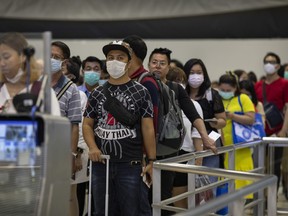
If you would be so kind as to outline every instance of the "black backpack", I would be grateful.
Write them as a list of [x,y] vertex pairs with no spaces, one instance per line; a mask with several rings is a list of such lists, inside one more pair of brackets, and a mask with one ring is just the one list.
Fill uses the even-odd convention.
[[185,128],[183,123],[182,114],[181,110],[178,104],[178,84],[173,82],[169,82],[168,85],[164,84],[161,80],[152,73],[148,72],[142,74],[138,79],[138,81],[140,84],[144,77],[152,77],[156,81],[159,91],[158,121],[158,124],[156,138],[156,152],[157,156],[161,156],[168,155],[178,152],[182,146],[185,133]]

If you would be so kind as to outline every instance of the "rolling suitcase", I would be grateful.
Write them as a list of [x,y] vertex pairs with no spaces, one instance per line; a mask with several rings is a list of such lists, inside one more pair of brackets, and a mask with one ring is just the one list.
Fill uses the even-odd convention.
[[[105,201],[105,216],[108,216],[108,211],[109,193],[109,165],[110,155],[101,155],[102,158],[106,160],[106,184]],[[92,162],[90,159],[89,166],[90,171],[89,180],[89,187],[88,204],[88,216],[91,216],[91,211],[92,193]]]

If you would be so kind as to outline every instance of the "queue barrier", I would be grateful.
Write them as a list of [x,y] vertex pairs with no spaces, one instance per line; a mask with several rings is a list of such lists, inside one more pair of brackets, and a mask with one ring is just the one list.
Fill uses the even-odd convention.
[[[288,138],[266,137],[261,140],[257,140],[236,145],[226,146],[218,148],[218,154],[222,154],[227,153],[229,158],[229,170],[212,168],[200,166],[192,165],[196,159],[210,156],[215,154],[210,150],[196,152],[156,161],[153,167],[153,216],[161,215],[161,209],[173,211],[178,215],[187,215],[191,216],[208,215],[217,215],[213,213],[229,204],[229,210],[228,215],[237,215],[235,208],[237,201],[249,194],[254,193],[254,197],[253,201],[245,206],[245,208],[253,208],[253,215],[265,216],[265,210],[268,216],[272,216],[277,215],[277,181],[277,177],[271,174],[272,170],[266,169],[265,164],[266,147],[268,146],[268,154],[271,160],[273,154],[272,150],[276,147],[288,147]],[[188,191],[179,195],[165,200],[161,200],[161,170],[181,172],[188,173]],[[253,148],[254,169],[249,172],[245,172],[235,171],[235,151],[244,148]],[[228,182],[228,193],[219,197],[211,199],[203,205],[195,206],[195,195],[203,191],[216,188]],[[195,174],[206,175],[210,175],[219,177],[223,180],[195,189]],[[249,180],[254,182],[238,191],[234,189],[236,179]],[[188,209],[179,208],[169,205],[184,198],[188,198]],[[190,164],[179,164],[188,160]],[[278,212],[285,213],[285,209],[278,210]],[[267,200],[267,211],[264,207]]]

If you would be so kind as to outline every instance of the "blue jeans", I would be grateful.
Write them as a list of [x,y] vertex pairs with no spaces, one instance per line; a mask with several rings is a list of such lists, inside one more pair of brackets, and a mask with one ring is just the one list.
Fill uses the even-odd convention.
[[[138,216],[139,212],[141,185],[142,178],[141,176],[142,166],[140,163],[136,165],[132,165],[129,163],[116,163],[110,162],[109,173],[109,211],[109,216],[119,215],[128,216]],[[95,209],[94,216],[105,216],[105,203],[106,181],[106,164],[95,162],[93,163],[92,182],[92,187],[94,202]]]
[[149,198],[149,192],[150,188],[148,188],[146,184],[142,181],[141,186],[141,200],[139,216],[152,216],[152,209],[151,204]]

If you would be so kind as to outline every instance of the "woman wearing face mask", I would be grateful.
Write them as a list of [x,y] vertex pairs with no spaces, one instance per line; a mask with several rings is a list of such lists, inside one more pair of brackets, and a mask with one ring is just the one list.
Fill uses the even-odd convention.
[[[245,94],[240,94],[236,76],[230,73],[221,76],[219,80],[219,93],[222,98],[223,103],[226,111],[227,120],[227,124],[222,130],[224,138],[224,146],[233,145],[232,128],[232,120],[240,123],[244,125],[250,125],[254,123],[254,114],[255,110],[252,102],[249,97]],[[253,161],[250,149],[248,148],[236,150],[235,157],[235,171],[249,171],[253,169]],[[236,189],[243,187],[251,183],[251,182],[244,180],[236,180],[235,185]],[[229,168],[228,161],[228,154],[225,154],[224,163],[225,168],[227,169]],[[244,215],[242,208],[239,211],[239,215]],[[237,114],[234,112],[243,112],[244,115]],[[238,207],[244,207],[244,199],[240,206]],[[245,198],[252,198],[252,195],[250,195]],[[239,99],[241,101],[242,107],[239,103]]]
[[[0,39],[0,113],[16,113],[16,111],[12,101],[15,95],[27,92],[27,83],[30,92],[33,83],[39,79],[41,74],[41,70],[34,57],[30,57],[30,79],[28,83],[27,82],[26,60],[26,56],[23,54],[23,50],[28,47],[28,43],[23,35],[19,33],[14,32],[4,34]],[[54,115],[60,115],[60,111],[58,102],[55,93],[51,88],[51,113]]]
[[[226,117],[222,101],[217,91],[211,88],[211,84],[209,76],[206,67],[201,59],[190,59],[185,63],[184,68],[185,73],[188,81],[188,85],[186,86],[186,90],[191,99],[197,101],[200,105],[203,111],[204,120],[206,129],[208,134],[212,131],[218,132],[218,130],[223,128],[226,124]],[[220,160],[219,155],[215,155],[203,158],[203,166],[218,168],[220,167]],[[211,182],[217,181],[217,177],[209,176]],[[221,145],[220,140],[216,144],[219,148]],[[211,120],[208,123],[208,119]],[[223,162],[222,165],[223,168]]]

